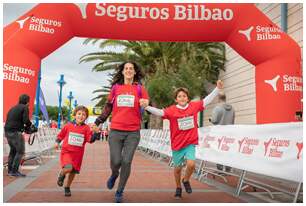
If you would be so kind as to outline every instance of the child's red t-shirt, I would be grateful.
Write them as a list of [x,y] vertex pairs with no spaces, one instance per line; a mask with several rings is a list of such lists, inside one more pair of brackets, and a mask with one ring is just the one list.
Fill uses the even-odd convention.
[[84,152],[85,144],[90,142],[93,132],[91,131],[89,126],[85,124],[79,125],[78,125],[74,123],[67,123],[62,129],[58,135],[57,138],[63,141],[62,146],[62,150],[77,152]]
[[204,111],[203,100],[200,101],[190,102],[186,109],[181,109],[174,105],[171,106],[164,109],[164,114],[163,119],[168,119],[170,122],[170,126],[171,146],[172,150],[179,150],[191,144],[198,145],[198,132],[197,115],[199,111]]

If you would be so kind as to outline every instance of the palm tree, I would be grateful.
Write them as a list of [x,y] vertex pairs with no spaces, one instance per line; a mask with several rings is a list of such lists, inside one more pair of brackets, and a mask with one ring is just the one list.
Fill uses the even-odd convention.
[[[103,50],[100,52],[90,53],[85,55],[80,58],[80,62],[100,61],[91,69],[94,71],[104,71],[116,68],[121,63],[125,61],[135,61],[141,66],[145,76],[144,83],[147,88],[150,95],[150,99],[153,104],[158,102],[159,107],[167,106],[173,102],[172,92],[174,88],[182,86],[189,88],[193,97],[198,96],[202,97],[207,95],[203,85],[207,82],[213,83],[217,80],[220,70],[224,70],[225,54],[225,47],[223,43],[183,42],[151,42],[137,41],[86,39],[84,44],[92,43],[94,44],[99,43],[99,47]],[[109,88],[105,87],[102,89],[95,90],[94,93],[104,92],[93,99],[101,99],[99,105],[103,104],[106,96],[105,92],[109,92]]]
[[[100,93],[99,95],[91,99],[91,101],[97,100],[98,98],[99,102],[94,106],[99,107],[103,107],[107,101],[108,96],[111,90],[111,86],[101,86],[101,88],[99,89],[94,90],[92,93]],[[109,74],[107,75],[111,78],[108,79],[109,85],[111,85],[111,81],[113,76],[113,74]]]
[[[99,52],[91,53],[85,55],[80,58],[80,63],[94,61],[98,60],[102,62],[95,65],[92,69],[94,71],[104,71],[116,68],[116,66],[125,61],[134,61],[141,65],[143,70],[145,74],[150,76],[156,72],[158,68],[167,73],[170,65],[175,63],[178,57],[182,52],[182,45],[174,42],[149,42],[137,41],[115,40],[102,40],[99,46],[103,51]],[[88,39],[84,41],[84,44],[95,43],[100,41],[97,39]],[[110,48],[113,50],[105,50]]]

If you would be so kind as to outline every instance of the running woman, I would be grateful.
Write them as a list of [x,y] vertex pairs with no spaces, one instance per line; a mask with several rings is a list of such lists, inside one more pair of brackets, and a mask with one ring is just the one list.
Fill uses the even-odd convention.
[[106,120],[112,111],[111,128],[108,140],[110,152],[110,165],[112,173],[107,182],[107,188],[112,189],[115,184],[116,180],[120,175],[119,182],[115,195],[115,202],[119,203],[123,201],[123,193],[131,172],[131,166],[134,154],[140,140],[141,113],[141,108],[139,102],[140,98],[148,99],[148,94],[144,87],[141,84],[142,74],[139,66],[133,62],[124,62],[118,67],[113,79],[111,92],[108,97],[108,101],[101,115],[96,119],[95,124],[98,126]]

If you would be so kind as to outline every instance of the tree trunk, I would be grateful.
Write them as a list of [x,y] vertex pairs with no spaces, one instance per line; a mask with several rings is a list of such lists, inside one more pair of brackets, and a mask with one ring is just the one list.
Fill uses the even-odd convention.
[[150,115],[149,122],[149,129],[162,129],[163,123],[162,118],[160,117],[158,117],[154,115]]

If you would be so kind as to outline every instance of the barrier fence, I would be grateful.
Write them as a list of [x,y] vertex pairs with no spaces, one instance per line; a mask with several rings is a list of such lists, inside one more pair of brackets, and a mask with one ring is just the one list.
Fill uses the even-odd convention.
[[[198,177],[206,173],[210,173],[218,175],[217,170],[210,167],[205,166],[205,162],[210,162],[225,165],[242,170],[241,174],[237,175],[240,179],[237,185],[236,194],[238,196],[243,187],[243,184],[252,186],[263,189],[269,192],[268,185],[263,182],[253,180],[246,178],[246,173],[253,173],[291,181],[297,183],[296,189],[294,193],[286,193],[294,196],[294,202],[296,202],[298,197],[303,180],[303,131],[302,122],[297,123],[287,123],[254,125],[222,125],[199,128],[199,144],[196,148],[196,157],[201,163],[198,169]],[[170,134],[169,130],[160,130],[150,129],[148,130],[141,130],[141,138],[139,146],[156,155],[156,153],[169,156],[171,158]],[[270,195],[273,198],[272,192]]]
[[[207,163],[216,163],[233,167],[241,170],[240,175],[228,172],[223,172],[239,177],[239,181],[236,190],[236,195],[239,196],[241,190],[249,185],[265,190],[273,199],[273,195],[268,188],[272,188],[277,190],[294,196],[293,202],[297,201],[303,182],[303,131],[302,123],[282,123],[278,124],[250,125],[222,125],[199,128],[199,145],[196,146],[196,157],[200,164],[197,170],[198,179],[200,179],[209,173],[219,175],[215,168],[209,167]],[[141,136],[139,148],[154,156],[165,156],[171,159],[172,155],[170,137],[170,130],[165,130],[149,129],[147,130],[141,130]],[[39,158],[43,154],[50,152],[53,148],[59,130],[50,128],[39,128],[34,141],[32,145],[28,144],[28,139],[34,137],[26,134],[24,135],[26,144],[24,160]],[[261,181],[248,178],[248,174],[254,173],[280,179],[287,180],[297,183],[294,192],[287,192],[270,184],[267,184],[265,180]],[[3,160],[6,164],[9,153],[9,146],[5,137],[3,143]]]
[[[37,159],[39,163],[40,161],[40,157],[44,154],[50,154],[50,153],[53,149],[55,142],[55,140],[59,131],[58,129],[54,128],[39,128],[37,133],[31,134],[32,135],[27,134],[23,134],[23,136],[25,140],[25,154],[24,158],[22,162],[32,159]],[[6,138],[4,138],[3,141],[3,164],[7,164],[8,157],[10,149]],[[30,139],[30,143],[33,143],[30,146],[29,142],[29,138]],[[34,137],[34,142],[33,140]]]

